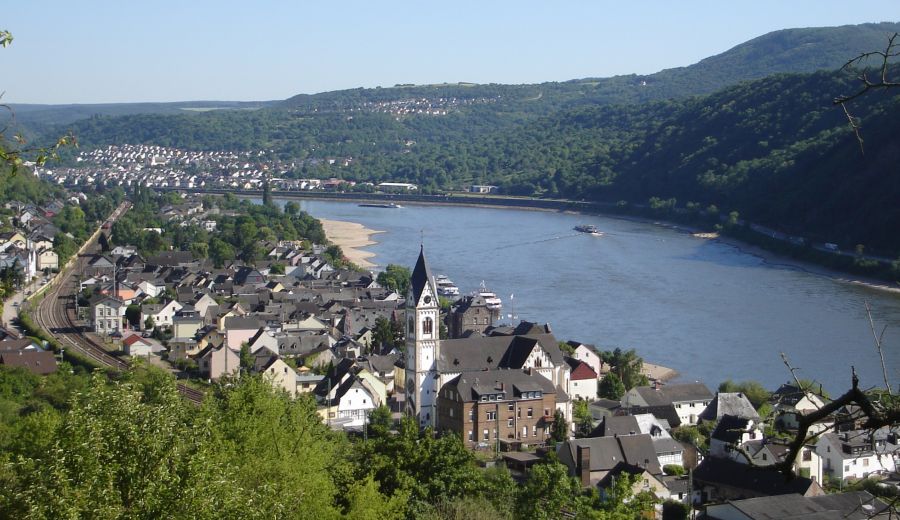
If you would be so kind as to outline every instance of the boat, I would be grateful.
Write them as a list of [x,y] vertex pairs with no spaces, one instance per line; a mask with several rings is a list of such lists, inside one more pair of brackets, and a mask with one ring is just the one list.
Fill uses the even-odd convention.
[[603,236],[603,232],[599,231],[599,229],[594,225],[586,224],[582,224],[574,227],[575,230],[583,233],[590,234],[594,236]]
[[486,304],[486,307],[490,310],[499,310],[502,306],[502,301],[495,293],[488,290],[487,289],[483,280],[478,291],[477,290],[477,295],[483,297]]
[[392,202],[390,203],[361,203],[357,205],[360,207],[364,207],[385,208],[402,208],[402,206],[398,204]]
[[435,278],[438,293],[442,296],[452,297],[459,296],[459,289],[446,275],[437,275]]

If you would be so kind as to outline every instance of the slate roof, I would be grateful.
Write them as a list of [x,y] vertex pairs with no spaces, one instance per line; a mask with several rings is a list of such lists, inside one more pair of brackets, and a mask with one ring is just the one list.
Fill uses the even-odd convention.
[[686,383],[684,384],[673,384],[665,385],[657,389],[651,386],[636,387],[635,389],[648,406],[665,406],[673,403],[680,402],[712,400],[714,396],[704,384],[700,383]]
[[758,421],[759,417],[758,413],[744,394],[739,392],[733,393],[717,392],[716,396],[710,403],[708,407],[700,414],[699,419],[707,421],[716,421],[726,414],[732,416],[749,418]]
[[461,372],[500,368],[520,369],[529,355],[538,343],[555,365],[561,365],[564,361],[555,338],[551,334],[535,336],[502,336],[476,337],[448,340],[442,340],[439,359],[437,361],[438,370],[442,372]]
[[587,438],[570,440],[559,447],[570,451],[571,460],[577,461],[578,446],[590,448],[590,471],[608,471],[615,467],[621,462],[645,468],[653,475],[658,475],[662,473],[650,435],[645,434],[614,437],[605,437]]
[[780,495],[794,493],[805,494],[815,485],[814,481],[804,477],[797,476],[788,480],[783,474],[771,469],[760,469],[728,459],[713,457],[706,457],[693,473],[695,482],[713,485],[723,485],[762,495]]
[[[857,491],[812,497],[804,497],[798,494],[789,494],[730,501],[731,506],[753,520],[835,520],[842,519],[859,520],[872,518],[871,514],[879,514],[890,507],[865,491]],[[870,512],[863,508],[864,504],[872,506]]]
[[54,373],[57,369],[57,364],[56,359],[52,352],[47,351],[29,350],[21,350],[11,353],[4,353],[0,354],[0,364],[12,367],[20,367],[25,369],[34,374],[43,375]]
[[411,278],[411,290],[414,304],[418,302],[427,284],[431,286],[431,290],[436,296],[437,292],[435,287],[434,277],[426,261],[424,251],[424,245],[420,249],[420,253],[413,271]]
[[528,374],[519,370],[508,370],[503,369],[481,371],[477,373],[462,374],[444,385],[456,388],[464,401],[478,401],[481,395],[503,394],[505,399],[512,399],[518,397],[523,392],[540,391],[546,394],[556,394],[557,391],[552,382],[538,374]]

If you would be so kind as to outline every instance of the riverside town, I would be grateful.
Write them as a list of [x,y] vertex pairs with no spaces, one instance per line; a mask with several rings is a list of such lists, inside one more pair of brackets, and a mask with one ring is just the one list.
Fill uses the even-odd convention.
[[[122,91],[98,69],[87,76],[68,67],[57,81],[76,103],[50,104],[48,94],[29,66],[3,81],[9,118],[0,128],[0,518],[236,518],[734,520],[889,519],[900,515],[900,356],[900,228],[897,133],[900,110],[899,23],[850,21],[835,26],[771,30],[828,8],[802,0],[795,6],[772,6],[768,25],[734,5],[756,36],[736,44],[710,35],[721,48],[695,64],[660,62],[659,72],[637,75],[605,68],[615,42],[600,33],[606,52],[572,36],[603,24],[626,27],[684,56],[686,33],[652,23],[632,28],[631,7],[554,6],[571,19],[565,32],[554,29],[556,12],[533,6],[500,17],[493,6],[479,6],[491,32],[470,16],[427,7],[387,32],[379,10],[267,5],[242,14],[171,5],[166,19],[125,4],[108,22],[131,27],[134,40],[149,42],[144,25],[171,32],[178,54],[154,38],[153,68],[135,77],[122,66],[115,77],[134,91]],[[419,83],[307,93],[312,86],[280,85],[296,95],[272,101],[88,103],[78,96],[85,77],[99,95],[148,96],[142,85],[162,73],[177,87],[236,88],[252,75],[259,84],[327,80],[374,86],[384,72],[408,80],[458,73],[457,51],[481,82]],[[28,19],[44,14],[20,5],[0,32],[0,59],[20,60],[19,48],[58,44],[66,28],[50,18],[40,30]],[[130,39],[61,5],[59,16],[82,21],[115,64],[120,46],[145,61]],[[248,39],[228,54],[241,77],[218,79],[206,65],[220,29]],[[552,77],[582,68],[552,69],[585,52],[601,77]],[[731,26],[735,22],[717,7],[702,15],[705,25]],[[321,40],[316,46],[267,42],[285,32],[304,42],[308,32]],[[99,61],[99,52],[70,37],[74,57]],[[304,18],[345,17],[326,33]],[[255,65],[275,66],[268,56],[280,56],[283,73],[264,75]],[[658,67],[651,57],[628,53],[634,68]],[[537,70],[548,77],[529,83],[511,67]],[[226,90],[196,99],[250,99]],[[473,33],[447,33],[448,22]],[[275,99],[258,84],[257,99]]]

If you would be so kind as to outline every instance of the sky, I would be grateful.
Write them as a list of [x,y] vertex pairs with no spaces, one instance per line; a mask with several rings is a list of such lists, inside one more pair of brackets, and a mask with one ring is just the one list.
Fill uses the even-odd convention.
[[451,2],[244,0],[81,1],[10,0],[3,6],[0,28],[14,33],[14,44],[0,51],[0,103],[101,103],[211,100],[252,101],[283,99],[299,94],[352,88],[465,81],[469,82],[519,84],[636,73],[647,74],[671,67],[686,66],[768,32],[785,28],[841,25],[900,20],[897,0],[878,0],[848,3],[829,0],[660,0],[604,1],[458,0]]

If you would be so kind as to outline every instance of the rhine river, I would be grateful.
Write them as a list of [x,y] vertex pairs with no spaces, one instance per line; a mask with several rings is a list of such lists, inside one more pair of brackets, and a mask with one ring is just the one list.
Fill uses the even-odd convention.
[[[850,388],[850,365],[855,365],[863,388],[884,384],[863,303],[869,300],[878,327],[888,326],[884,339],[889,380],[895,389],[900,378],[900,295],[811,274],[789,266],[771,264],[728,244],[701,239],[657,225],[605,217],[510,209],[410,205],[399,209],[365,208],[349,202],[300,200],[301,207],[315,217],[356,222],[383,233],[372,236],[377,243],[365,249],[377,254],[370,260],[382,267],[390,263],[413,267],[424,235],[425,253],[434,274],[446,274],[466,293],[476,290],[482,281],[502,298],[504,317],[514,313],[519,320],[549,322],[557,338],[595,344],[599,349],[634,348],[645,360],[677,369],[681,381],[700,380],[714,391],[721,381],[754,379],[773,389],[791,378],[779,355],[785,352],[801,378],[815,379],[834,395]],[[606,236],[596,237],[572,231],[575,224],[595,224]]]

